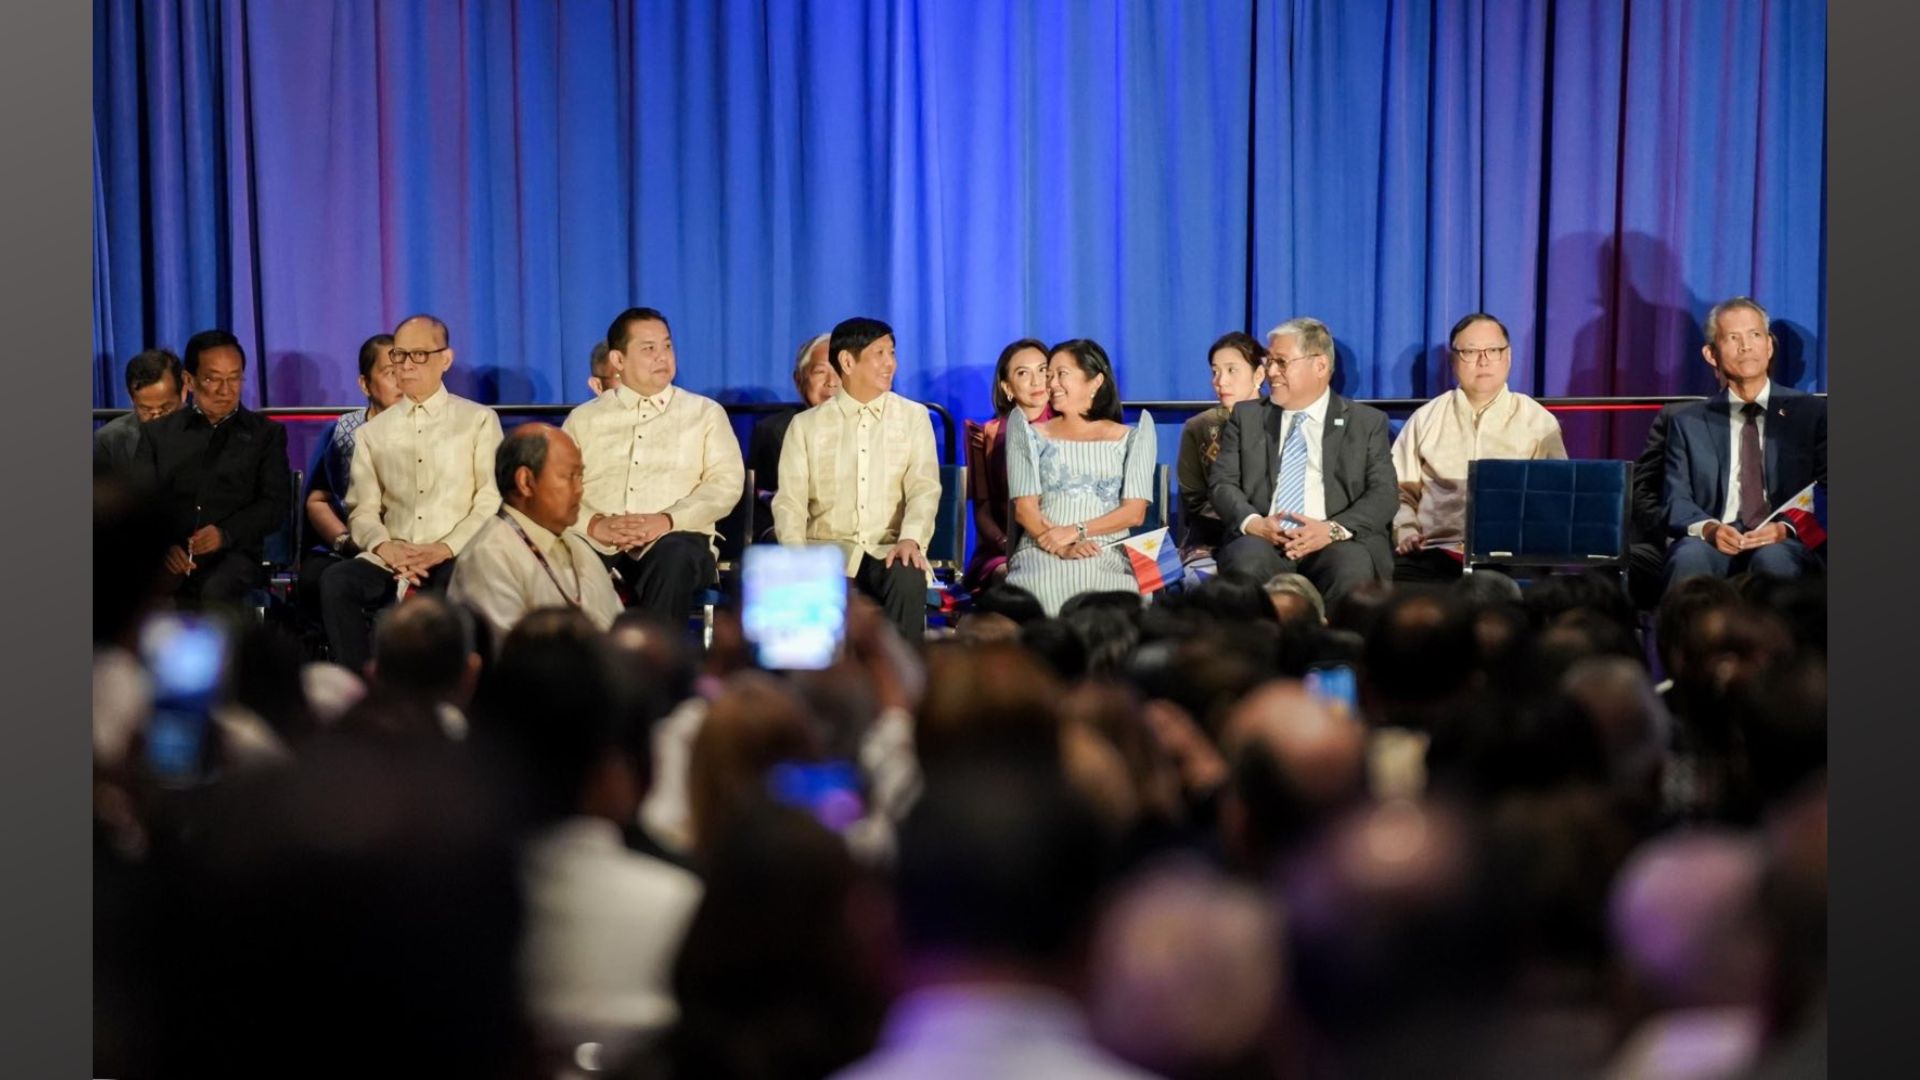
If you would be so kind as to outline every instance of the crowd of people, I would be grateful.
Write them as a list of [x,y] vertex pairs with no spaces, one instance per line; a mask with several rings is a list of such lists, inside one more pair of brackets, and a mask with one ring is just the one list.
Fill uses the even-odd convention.
[[[594,360],[594,397],[559,425],[502,427],[492,410],[447,393],[448,328],[418,315],[360,351],[365,407],[323,437],[303,497],[310,541],[297,591],[324,651],[243,610],[262,583],[261,545],[292,500],[284,431],[238,402],[245,355],[216,330],[128,364],[135,412],[96,435],[94,740],[96,1073],[116,1076],[408,1074],[517,1077],[1238,1077],[1803,1075],[1825,1052],[1825,594],[1818,545],[1772,511],[1825,473],[1825,401],[1770,384],[1765,311],[1739,298],[1708,315],[1706,357],[1726,386],[1716,398],[1664,410],[1636,474],[1636,542],[1659,549],[1645,598],[1609,575],[1460,574],[1465,467],[1474,458],[1565,456],[1552,414],[1506,386],[1509,341],[1496,318],[1470,314],[1449,337],[1458,384],[1390,436],[1382,413],[1332,392],[1331,332],[1307,317],[1218,340],[1208,355],[1220,404],[1181,432],[1181,551],[1196,574],[1146,603],[1113,543],[1144,520],[1156,450],[1152,417],[1125,424],[1112,360],[1096,341],[1015,341],[998,359],[995,420],[967,432],[977,538],[955,624],[927,632],[925,550],[941,492],[926,409],[890,391],[897,364],[889,326],[853,318],[799,349],[793,379],[808,408],[769,420],[743,456],[717,403],[679,388],[668,320],[645,307],[621,313]],[[823,671],[766,671],[726,606],[706,647],[688,629],[695,592],[716,578],[716,527],[744,497],[764,508],[755,537],[838,547],[851,593],[842,651]],[[158,770],[160,663],[142,632],[167,608],[228,615],[223,673],[190,768]]]

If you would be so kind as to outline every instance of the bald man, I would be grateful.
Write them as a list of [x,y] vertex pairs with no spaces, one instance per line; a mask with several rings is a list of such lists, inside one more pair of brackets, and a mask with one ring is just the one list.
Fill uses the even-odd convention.
[[426,313],[405,319],[396,329],[389,354],[403,398],[357,429],[345,502],[351,539],[361,554],[326,571],[320,581],[322,617],[335,661],[358,672],[369,658],[372,619],[378,611],[412,589],[445,590],[453,572],[452,562],[496,513],[501,505],[494,478],[495,453],[503,435],[494,410],[448,393],[443,381],[455,358],[446,324]]
[[565,432],[548,424],[528,423],[513,430],[496,451],[494,476],[504,504],[494,519],[485,524],[456,562],[448,597],[470,607],[492,626],[494,642],[502,642],[526,612],[543,607],[575,607],[601,630],[608,630],[623,608],[604,563],[584,537],[572,530],[581,509],[583,465],[579,448]]
[[1356,804],[1366,793],[1367,732],[1361,722],[1312,695],[1298,681],[1278,680],[1253,690],[1228,716],[1222,736],[1230,766],[1228,791],[1222,806],[1222,826],[1227,849],[1240,869],[1259,876],[1311,834],[1320,824]]

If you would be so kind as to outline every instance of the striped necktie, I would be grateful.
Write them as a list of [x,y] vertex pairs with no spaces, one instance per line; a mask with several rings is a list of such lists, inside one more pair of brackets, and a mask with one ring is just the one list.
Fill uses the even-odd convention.
[[1280,466],[1270,513],[1279,513],[1283,511],[1304,513],[1307,463],[1307,443],[1304,428],[1310,416],[1302,411],[1283,417],[1283,424],[1289,420],[1291,424],[1280,452]]

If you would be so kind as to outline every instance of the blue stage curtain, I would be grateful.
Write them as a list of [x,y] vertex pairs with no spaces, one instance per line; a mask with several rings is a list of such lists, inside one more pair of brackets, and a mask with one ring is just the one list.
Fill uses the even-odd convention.
[[797,344],[851,313],[886,317],[898,330],[901,391],[982,415],[995,353],[1011,337],[1093,336],[1111,349],[1125,397],[1208,397],[1205,348],[1218,334],[1309,313],[1328,321],[1339,343],[1340,389],[1359,396],[1427,396],[1450,386],[1445,331],[1464,312],[1492,310],[1513,332],[1515,388],[1541,395],[1691,393],[1711,388],[1697,322],[1714,300],[1747,292],[1771,308],[1781,332],[1780,381],[1824,390],[1824,4],[1804,0],[1644,3],[1600,0],[1140,0],[1094,4],[989,0],[578,0],[244,3],[239,0],[96,0],[96,403],[125,404],[118,369],[138,349],[224,324],[251,344],[272,404],[350,403],[357,343],[422,309],[452,326],[457,390],[493,402],[582,400],[589,348],[622,307],[649,304],[671,316],[685,385],[732,400],[790,398],[789,363]]

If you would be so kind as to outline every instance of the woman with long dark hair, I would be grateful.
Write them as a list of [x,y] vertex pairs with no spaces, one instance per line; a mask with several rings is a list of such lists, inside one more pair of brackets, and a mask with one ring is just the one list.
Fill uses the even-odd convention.
[[993,390],[995,417],[983,424],[969,419],[966,423],[968,476],[968,497],[972,505],[975,545],[962,582],[969,592],[980,592],[1005,580],[1011,517],[1005,442],[1007,420],[1016,407],[1028,423],[1041,423],[1053,417],[1047,386],[1047,351],[1044,343],[1034,338],[1021,338],[1003,348],[995,366]]

